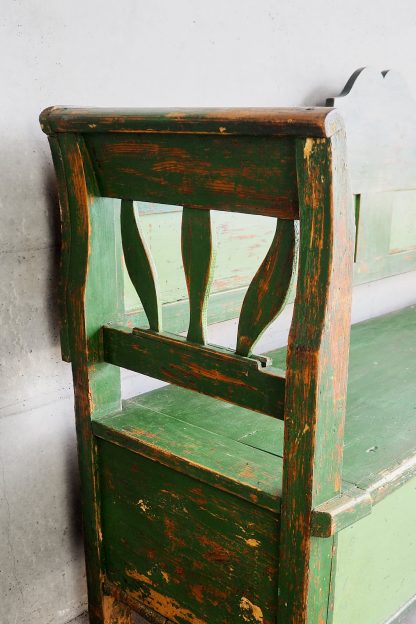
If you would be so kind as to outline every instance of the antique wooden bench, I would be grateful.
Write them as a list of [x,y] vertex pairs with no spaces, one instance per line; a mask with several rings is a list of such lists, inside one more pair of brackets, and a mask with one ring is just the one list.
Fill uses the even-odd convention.
[[[396,615],[416,595],[416,357],[416,306],[354,325],[349,336],[353,273],[356,283],[416,269],[415,241],[408,241],[416,182],[416,109],[398,76],[367,71],[356,74],[330,108],[203,110],[125,110],[50,108],[41,113],[41,127],[48,134],[59,186],[62,229],[62,348],[64,359],[72,361],[91,623],[131,623],[136,611],[153,623],[198,624],[323,624],[381,624]],[[216,346],[206,342],[206,317],[213,260],[211,210],[267,216],[277,219],[272,244],[247,290],[241,309],[235,349]],[[186,337],[163,330],[158,281],[133,201],[183,206],[181,244],[190,311]],[[288,346],[264,355],[252,353],[258,338],[282,310],[296,288]],[[142,373],[171,384],[121,402],[120,368]],[[137,315],[125,313],[123,300],[124,264],[142,303],[149,327],[137,327]],[[391,231],[406,222],[404,247],[398,249]],[[342,115],[346,118],[347,145]]]

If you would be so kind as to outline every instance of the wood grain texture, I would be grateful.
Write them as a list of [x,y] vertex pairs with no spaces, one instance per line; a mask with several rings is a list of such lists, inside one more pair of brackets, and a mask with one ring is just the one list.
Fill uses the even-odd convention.
[[122,200],[121,205],[121,232],[124,257],[127,271],[141,301],[149,323],[150,329],[157,331],[162,331],[162,321],[160,300],[157,281],[157,274],[148,248],[145,241],[136,217],[133,201],[129,200]]
[[128,605],[119,601],[112,595],[105,593],[103,601],[103,611],[104,617],[103,624],[135,624],[132,612]]
[[341,132],[329,141],[308,139],[297,144],[301,234],[298,284],[293,318],[289,338],[287,362],[287,390],[285,412],[285,438],[282,513],[280,595],[279,614],[282,624],[297,622],[327,622],[330,585],[333,539],[312,538],[312,509],[338,494],[341,488],[341,473],[349,339],[353,249],[353,209],[349,197],[345,165],[345,138]]
[[274,321],[284,308],[289,293],[293,275],[296,269],[295,261],[297,256],[297,238],[295,222],[291,221],[278,220],[276,226],[276,232],[268,252],[249,286],[243,302],[238,325],[236,353],[245,356],[250,355],[255,344],[270,324]]
[[[193,478],[200,482],[216,488],[263,508],[276,513],[280,510],[282,474],[282,460],[232,437],[223,435],[212,429],[212,423],[206,420],[202,411],[192,424],[182,419],[180,412],[170,413],[157,409],[164,403],[159,400],[142,402],[141,396],[124,402],[122,410],[107,415],[94,418],[92,427],[96,436],[120,447],[162,464],[170,469]],[[228,422],[230,431],[234,428],[231,418]],[[236,419],[236,428],[240,425]],[[256,414],[252,415],[255,423]],[[224,409],[222,414],[225,421]]]
[[255,136],[218,136],[187,134],[152,134],[85,134],[85,140],[92,158],[102,196],[181,206],[185,205],[195,208],[244,212],[289,218],[295,218],[298,212],[294,139],[290,137]]
[[212,280],[213,260],[211,218],[210,211],[197,210],[192,208],[183,207],[181,245],[184,270],[189,297],[190,318],[187,339],[198,344],[205,344],[206,340],[207,320],[207,309],[210,285]]
[[41,127],[47,134],[65,132],[100,133],[124,132],[129,133],[177,133],[230,135],[275,136],[305,136],[327,137],[338,131],[342,126],[342,121],[336,111],[323,107],[289,108],[244,108],[222,109],[217,108],[187,109],[123,109],[51,107],[44,110],[40,116]]
[[103,327],[104,361],[147,375],[251,409],[265,413],[276,418],[282,418],[285,389],[285,380],[283,371],[269,367],[262,367],[259,360],[236,355],[233,351],[211,345],[203,346],[188,342],[183,338],[174,334],[160,333],[137,329],[132,332],[125,328]]
[[[387,357],[369,328],[357,331],[362,343],[353,356],[362,362],[350,372],[350,385],[362,403],[355,413],[353,401],[348,433],[344,438],[353,250],[353,209],[346,177],[345,139],[338,113],[328,110],[216,111],[121,111],[50,109],[41,116],[45,131],[49,133],[60,187],[65,250],[62,267],[67,331],[63,332],[64,351],[69,350],[73,366],[91,623],[100,624],[130,622],[130,607],[145,608],[176,624],[225,624],[240,621],[256,624],[332,624],[337,546],[351,530],[358,535],[377,510],[387,504],[386,494],[399,495],[416,471],[416,454],[408,445],[413,419],[400,407],[400,417],[393,414],[393,407],[413,405],[410,365],[392,340],[400,334],[412,349],[413,326],[407,313],[394,321],[377,320],[379,336],[393,355]],[[214,209],[279,217],[275,239],[243,302],[237,352],[205,344],[204,304],[209,284],[212,252],[210,211]],[[184,205],[183,248],[191,311],[188,339],[162,332],[155,283],[133,209],[134,199]],[[365,127],[372,150],[350,147],[351,160],[364,166],[353,171],[354,191],[362,192],[361,174],[375,189],[408,188],[416,179],[404,129],[413,124],[410,113],[406,121],[395,115],[379,143],[370,141],[374,127]],[[294,313],[287,354],[287,377],[258,356],[248,357],[257,338],[281,309],[288,289],[295,253],[294,219],[300,218],[300,265]],[[103,198],[122,198],[122,226],[125,260],[149,318],[151,331],[108,325],[121,315],[120,254],[112,207]],[[178,387],[120,405],[120,366],[195,390],[187,401]],[[396,79],[390,74],[377,83],[384,97],[379,120],[399,109],[403,91],[393,100],[386,96]],[[386,227],[379,236],[386,256],[402,254],[400,227],[388,238]],[[359,75],[343,104],[366,99],[360,83],[369,73]],[[375,377],[372,359],[378,348],[384,362],[390,357],[394,372],[383,366]],[[392,405],[384,390],[394,379],[403,396]],[[362,231],[369,193],[361,195],[358,225]],[[396,132],[404,147],[391,162]],[[381,428],[371,420],[375,412],[386,421]],[[385,214],[393,215],[388,196],[384,197]],[[284,352],[278,352],[274,363],[284,366]],[[380,246],[374,245],[366,258],[372,260]],[[388,265],[403,268],[404,256]],[[284,411],[284,453],[280,419]],[[214,396],[223,399],[222,407],[214,406]],[[367,445],[376,431],[379,443]],[[344,439],[346,443],[344,474],[342,470]],[[356,239],[358,259],[362,240]]]
[[357,194],[367,192],[399,190],[416,188],[416,155],[414,147],[416,143],[416,102],[408,86],[402,76],[397,71],[388,71],[380,72],[372,68],[368,67],[356,71],[350,78],[340,96],[327,99],[327,105],[335,107],[342,115],[346,123],[349,167],[353,192]]
[[103,528],[108,580],[125,592],[176,624],[203,624],[240,622],[274,624],[277,608],[275,597],[277,578],[279,519],[277,515],[215,488],[105,441],[100,441],[100,467],[103,514]]
[[[114,213],[111,207],[102,204],[85,145],[80,137],[65,134],[59,140],[66,178],[71,235],[71,250],[69,260],[67,291],[68,332],[74,383],[75,407],[82,500],[90,624],[104,624],[106,615],[102,587],[103,568],[99,487],[97,477],[97,458],[96,445],[91,428],[91,415],[103,409],[116,409],[120,407],[120,378],[118,370],[102,363],[99,329],[105,319],[118,312],[120,293],[116,266]],[[101,287],[106,281],[106,288]]]

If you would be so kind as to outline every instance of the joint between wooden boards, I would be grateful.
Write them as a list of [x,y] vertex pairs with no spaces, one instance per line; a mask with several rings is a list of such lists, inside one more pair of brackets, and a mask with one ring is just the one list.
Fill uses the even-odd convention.
[[160,333],[149,330],[120,328],[103,326],[104,359],[106,362],[202,393],[279,419],[283,419],[285,388],[285,371],[265,365],[268,361],[241,356],[222,347],[193,343],[176,334]]
[[373,504],[371,496],[367,491],[355,487],[316,507],[312,512],[312,535],[315,537],[330,537],[371,513]]

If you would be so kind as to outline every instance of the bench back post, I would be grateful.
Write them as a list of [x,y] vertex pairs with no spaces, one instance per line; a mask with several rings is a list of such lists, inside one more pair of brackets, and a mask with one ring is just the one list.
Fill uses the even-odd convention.
[[293,319],[288,343],[282,509],[280,583],[280,612],[282,622],[326,622],[333,544],[333,538],[317,538],[311,536],[311,513],[316,506],[340,493],[348,363],[354,230],[352,203],[348,185],[344,134],[342,130],[328,139],[298,139],[296,148],[299,186],[300,246],[299,272]]
[[65,323],[61,334],[63,338],[62,348],[64,358],[72,361],[78,453],[81,478],[81,496],[87,568],[87,577],[90,617],[93,622],[104,621],[101,578],[103,567],[102,563],[96,444],[91,429],[91,419],[101,411],[121,409],[120,369],[104,363],[101,330],[104,321],[118,313],[122,304],[121,266],[121,256],[116,234],[114,204],[102,200],[83,138],[80,134],[65,133],[59,136],[59,141],[54,135],[49,138],[58,180],[63,244],[61,271],[66,273],[62,282],[65,287],[65,295],[62,299]]

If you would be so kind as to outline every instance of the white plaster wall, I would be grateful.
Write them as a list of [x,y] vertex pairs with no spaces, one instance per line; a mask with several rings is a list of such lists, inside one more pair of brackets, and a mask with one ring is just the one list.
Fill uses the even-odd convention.
[[[303,0],[175,0],[74,0],[65,3],[58,0],[0,0],[0,56],[1,78],[0,137],[0,315],[1,331],[0,354],[0,623],[5,624],[64,624],[83,610],[85,602],[70,375],[69,366],[60,362],[56,302],[56,193],[47,141],[36,120],[41,109],[51,104],[161,106],[299,105],[321,103],[327,95],[337,94],[353,70],[365,64],[401,70],[416,91],[415,35],[416,9],[413,0],[368,0],[316,0],[310,3]],[[382,303],[361,308],[375,314],[381,310]],[[401,289],[395,288],[392,306]]]

